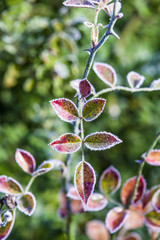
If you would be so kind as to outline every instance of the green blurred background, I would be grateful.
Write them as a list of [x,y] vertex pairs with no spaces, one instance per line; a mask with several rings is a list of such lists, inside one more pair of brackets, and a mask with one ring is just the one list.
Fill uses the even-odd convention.
[[[65,161],[65,155],[59,154],[48,147],[49,142],[65,132],[72,132],[72,125],[60,121],[49,104],[50,99],[64,97],[70,98],[76,103],[75,92],[70,85],[70,81],[82,77],[88,55],[83,49],[90,48],[90,30],[84,25],[82,21],[93,21],[94,10],[64,8],[61,0],[0,0],[0,106],[1,110],[0,115],[0,173],[10,176],[21,182],[24,187],[30,178],[23,172],[15,162],[14,155],[17,148],[22,148],[31,152],[35,157],[38,165],[44,160],[56,158]],[[86,151],[86,160],[92,164],[96,172],[97,180],[103,170],[112,164],[120,171],[122,178],[122,183],[128,178],[136,175],[138,166],[135,162],[148,149],[160,127],[160,92],[146,93],[136,93],[116,92],[103,95],[107,100],[105,109],[101,116],[93,122],[85,123],[85,134],[97,131],[109,131],[123,139],[123,143],[107,151],[97,152]],[[159,0],[122,1],[124,17],[117,22],[115,29],[121,39],[119,40],[111,36],[107,42],[96,55],[96,61],[105,62],[113,66],[118,74],[118,84],[127,86],[126,74],[133,69],[146,77],[144,86],[150,86],[152,81],[160,77],[160,33],[159,29],[160,17],[160,9]],[[37,207],[34,215],[30,218],[18,212],[14,228],[9,239],[23,240],[42,239],[46,240],[53,239],[65,239],[63,232],[64,228],[64,221],[57,215],[58,203],[58,193],[61,188],[62,181],[60,172],[52,171],[36,180],[31,190],[37,198]],[[87,213],[73,217],[72,226],[72,234],[79,236],[75,239],[88,239],[84,232],[85,223],[89,220],[95,218],[104,220],[108,208],[96,213]],[[145,165],[144,174],[149,187],[160,182],[160,169]],[[99,80],[92,69],[88,78],[98,91],[106,87],[104,83]],[[72,183],[75,166],[81,160],[80,151],[72,156],[71,175]],[[109,19],[103,11],[99,21],[106,25]],[[138,230],[145,240],[145,227]],[[98,183],[95,188],[98,190]]]

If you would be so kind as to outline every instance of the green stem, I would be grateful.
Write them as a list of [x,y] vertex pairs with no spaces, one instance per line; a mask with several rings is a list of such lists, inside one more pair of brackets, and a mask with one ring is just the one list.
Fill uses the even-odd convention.
[[139,167],[138,174],[136,180],[136,182],[134,188],[133,195],[131,199],[131,203],[135,200],[138,186],[139,180],[143,170],[145,164],[145,160],[149,154],[154,148],[160,138],[160,133],[158,133],[158,134],[148,150],[143,158],[141,163]]
[[106,93],[111,92],[116,90],[120,90],[129,92],[133,93],[138,92],[145,92],[143,91],[147,92],[146,91],[150,92],[155,91],[160,91],[160,88],[141,88],[135,89],[137,88],[132,88],[120,86],[115,86],[111,88],[107,88],[102,90],[98,92],[94,95],[94,98]]
[[32,176],[30,180],[25,189],[25,193],[27,193],[30,189],[32,184],[36,177],[37,176]]
[[89,56],[86,66],[83,76],[83,79],[88,77],[88,75],[92,66],[96,52],[99,50],[106,41],[108,38],[112,33],[113,28],[117,19],[115,15],[115,8],[117,1],[118,0],[114,0],[114,9],[113,14],[111,18],[106,31],[99,42],[98,43],[98,44],[89,50]]

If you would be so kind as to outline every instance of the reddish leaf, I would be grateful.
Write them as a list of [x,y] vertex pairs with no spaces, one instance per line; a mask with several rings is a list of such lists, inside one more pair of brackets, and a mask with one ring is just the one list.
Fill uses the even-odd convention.
[[160,213],[160,189],[154,193],[152,200],[152,204],[155,210]]
[[155,80],[151,83],[150,88],[155,88],[160,89],[160,78],[156,80]]
[[113,233],[119,230],[125,223],[127,219],[128,215],[128,211],[123,209],[124,208],[118,207],[114,207],[116,208],[111,209],[106,216],[106,221],[105,219],[106,226],[110,233]]
[[134,205],[130,205],[129,209],[128,210],[128,217],[126,222],[124,226],[125,229],[127,230],[141,228],[139,227],[143,226],[144,222],[143,210],[142,203],[141,203]]
[[14,179],[10,177],[8,177],[4,175],[0,176],[0,191],[1,193],[10,194],[21,194],[23,191],[23,189],[19,182],[18,182]]
[[59,202],[60,208],[58,209],[58,213],[61,218],[65,218],[67,214],[67,201],[66,194],[64,190],[65,189],[61,189],[61,191],[59,193]]
[[108,168],[102,173],[102,174],[100,178],[99,185],[101,192],[105,194],[106,195],[112,194],[116,192],[120,186],[121,184],[121,178],[120,174],[117,169],[116,169],[112,166]]
[[89,221],[86,225],[86,235],[92,240],[109,240],[110,238],[109,232],[107,230],[104,223],[102,221],[96,220],[91,220],[93,221]]
[[[134,178],[131,178],[127,181],[126,182],[123,186],[121,192],[121,200],[123,203],[124,204],[128,205],[126,204],[130,203],[131,199],[133,195],[134,188],[136,180],[136,177],[132,177]],[[133,203],[137,203],[138,202],[142,199],[144,194],[146,190],[146,184],[145,180],[143,176],[141,176],[139,181],[137,190],[136,197],[133,202]]]
[[83,116],[83,117],[85,120],[86,121],[91,121],[97,118],[102,112],[104,108],[106,101],[105,99],[97,98],[95,98],[95,99],[87,101],[84,105],[82,112]]
[[108,85],[111,87],[112,87],[116,84],[117,80],[116,72],[115,71],[110,65],[103,63],[95,62],[97,63],[94,63],[93,69],[99,78],[103,81]]
[[87,204],[88,200],[90,196],[93,192],[95,184],[96,178],[94,170],[90,164],[86,162],[82,161],[77,165],[74,179],[75,186],[78,193],[80,197],[80,198],[84,204]]
[[[12,221],[7,221],[6,225],[5,223],[4,226],[0,226],[0,240],[4,240],[8,238],[9,234],[10,234],[14,224],[15,220],[15,210],[8,210],[8,212],[12,214],[12,217],[9,219]],[[5,217],[5,213],[1,215],[1,219],[5,220],[4,219]]]
[[81,140],[77,135],[69,133],[62,135],[56,140],[50,143],[49,146],[59,152],[69,154],[75,152],[80,148],[81,144]]
[[158,212],[154,210],[149,212],[145,215],[145,223],[147,226],[148,227],[153,231],[158,232],[160,232],[160,212]]
[[70,7],[74,7],[89,8],[95,8],[93,3],[91,2],[93,1],[87,0],[66,0],[63,4],[66,6]]
[[87,211],[99,211],[103,209],[107,206],[108,202],[108,200],[101,194],[97,193],[93,193],[90,197],[87,203],[88,204],[84,206],[84,210]]
[[32,174],[34,171],[36,167],[36,162],[33,156],[28,152],[22,149],[17,149],[15,155],[16,162],[17,162],[19,166],[23,169],[23,171],[29,174]]
[[142,200],[143,204],[143,207],[146,211],[146,207],[148,209],[147,205],[149,205],[154,194],[159,188],[160,190],[160,185],[157,185],[151,188],[151,189],[146,192],[143,198],[143,202]]
[[135,233],[129,233],[129,234],[125,236],[122,240],[142,240],[139,234]]
[[85,98],[89,96],[91,93],[91,86],[90,82],[86,79],[82,80],[81,80],[79,84],[79,89],[81,96],[81,98]]
[[62,98],[58,99],[52,100],[50,102],[54,110],[59,117],[61,119],[67,122],[71,122],[76,121],[76,120],[78,116],[78,110],[76,106],[73,102],[68,99]]
[[[82,80],[80,79],[75,79],[77,80],[72,80],[70,83],[73,89],[75,89],[77,92],[77,94],[81,94],[80,93],[79,85]],[[95,94],[95,89],[91,83],[90,82],[91,89],[91,93],[94,94]]]
[[30,192],[23,194],[18,200],[18,206],[17,206],[20,211],[27,215],[31,216],[33,213],[36,207],[36,200],[34,196],[31,192]]
[[154,149],[156,150],[152,150],[145,159],[146,162],[151,165],[156,166],[160,166],[160,150]]
[[132,71],[128,73],[127,78],[129,84],[131,88],[139,88],[143,83],[145,79],[145,77],[140,75],[140,74],[137,73],[133,71]]
[[68,197],[74,200],[79,200],[80,199],[79,195],[78,195],[76,190],[75,187],[70,187],[69,192],[68,190],[67,197]]
[[[108,5],[104,8],[105,11],[108,15],[109,16],[111,17],[112,16],[114,11],[114,7],[115,3],[112,3]],[[115,15],[116,17],[119,12],[120,12],[121,8],[121,4],[122,3],[118,2],[117,1],[115,11]]]
[[89,135],[85,138],[85,143],[86,147],[92,150],[97,151],[95,150],[99,151],[108,149],[122,142],[119,138],[112,134],[107,132],[95,132],[97,133],[93,133]]
[[81,200],[72,200],[70,204],[70,207],[73,214],[83,213],[81,212],[83,212],[83,208]]

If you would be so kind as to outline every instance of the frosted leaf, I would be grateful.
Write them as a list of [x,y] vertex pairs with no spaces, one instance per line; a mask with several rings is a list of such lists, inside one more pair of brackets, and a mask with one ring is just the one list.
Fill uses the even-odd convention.
[[69,154],[77,151],[81,146],[81,139],[76,135],[71,133],[67,133],[62,135],[58,138],[58,139],[50,143],[49,146],[57,151],[65,154]]
[[23,169],[23,171],[29,174],[32,174],[34,171],[36,167],[36,162],[33,156],[29,152],[22,149],[17,149],[15,155],[16,162],[17,162],[19,166]]
[[20,211],[29,216],[31,216],[33,213],[36,207],[36,200],[34,196],[31,192],[29,192],[24,194],[20,197],[19,197],[18,201],[18,205],[17,206]]
[[129,72],[127,76],[127,80],[131,88],[139,88],[143,83],[145,79],[145,77],[140,75],[139,73],[132,71],[130,72]]
[[122,142],[119,138],[112,134],[107,132],[95,132],[97,133],[93,133],[87,136],[86,137],[84,142],[85,142],[86,147],[92,150],[97,151],[105,150],[110,148]]
[[89,8],[95,8],[94,5],[91,0],[65,0],[67,1],[63,2],[64,5],[70,7],[74,7]]
[[15,194],[17,195],[22,193],[23,191],[23,189],[20,183],[14,179],[10,177],[8,177],[4,175],[3,175],[1,176],[0,177],[0,191],[1,193],[10,194]]

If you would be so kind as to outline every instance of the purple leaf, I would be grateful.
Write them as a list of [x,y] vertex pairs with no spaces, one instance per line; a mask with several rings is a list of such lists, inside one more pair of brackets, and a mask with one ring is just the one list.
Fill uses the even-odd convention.
[[132,71],[128,73],[127,78],[129,84],[131,88],[139,88],[143,83],[145,79],[145,77],[140,75],[140,74],[137,73],[133,71]]
[[29,192],[24,194],[20,197],[19,197],[18,201],[18,205],[17,206],[20,211],[29,216],[31,216],[33,213],[36,207],[36,200],[34,196],[31,192]]
[[95,98],[95,99],[87,101],[84,105],[82,112],[84,120],[87,121],[91,121],[97,118],[102,112],[104,108],[106,101],[105,99],[97,98]]
[[101,192],[105,194],[107,197],[107,195],[115,193],[117,191],[121,184],[121,178],[120,174],[117,169],[116,169],[112,166],[108,168],[102,173],[102,174],[100,178],[99,185]]
[[117,78],[115,70],[109,65],[105,63],[101,63],[97,62],[95,63],[94,64],[93,69],[99,78],[103,81],[108,85],[111,87],[115,86],[116,82],[117,82]]
[[134,232],[127,234],[124,238],[123,240],[142,240],[139,234],[138,234]]
[[[8,238],[9,234],[10,234],[14,224],[15,220],[15,214],[16,214],[15,210],[8,210],[8,212],[13,216],[9,219],[8,220],[6,224],[3,225],[5,226],[0,226],[0,240],[4,240]],[[5,216],[5,213],[1,215],[1,219],[2,217],[4,220]]]
[[151,165],[156,166],[160,166],[160,150],[155,149],[153,150],[149,153],[145,159],[146,162]]
[[[112,3],[108,5],[104,8],[105,11],[108,15],[109,16],[111,17],[112,16],[114,11],[114,7],[115,3]],[[120,2],[116,2],[115,15],[116,17],[119,12],[120,12],[121,8],[121,3]]]
[[75,152],[80,148],[81,144],[81,139],[79,138],[80,137],[74,134],[68,133],[63,135],[62,135],[56,140],[50,143],[49,146],[57,151],[65,154],[69,154]]
[[160,232],[160,212],[158,212],[154,210],[149,212],[145,215],[145,222],[146,226],[150,228],[151,230],[156,232]]
[[23,169],[23,171],[29,174],[32,174],[34,171],[36,167],[36,162],[33,156],[28,152],[22,149],[17,149],[15,155],[16,162],[17,162],[19,166]]
[[156,88],[159,89],[160,89],[160,77],[159,79],[155,80],[151,83],[150,88],[155,88],[156,90]]
[[[122,203],[126,205],[126,204],[130,203],[131,199],[132,198],[135,185],[136,181],[136,177],[134,177],[129,179],[128,179],[124,185],[123,186],[121,190],[121,199]],[[135,200],[134,198],[133,203],[138,203],[143,197],[146,190],[146,182],[143,176],[140,176],[140,177],[137,190]]]
[[101,221],[97,220],[94,220],[87,222],[86,227],[86,235],[90,238],[88,239],[95,240],[109,240],[110,238],[109,232],[107,230],[104,223]]
[[84,210],[87,211],[99,211],[103,209],[107,206],[108,202],[108,200],[101,194],[97,193],[93,193],[90,197],[87,203],[88,204],[84,206]]
[[84,204],[87,204],[88,200],[90,196],[93,192],[96,180],[96,178],[94,170],[90,164],[84,161],[81,161],[77,166],[76,168],[74,180],[74,184],[76,189],[78,193],[80,198]]
[[120,207],[116,207],[112,209],[111,209],[106,216],[106,221],[105,219],[106,226],[110,233],[112,234],[120,229],[125,223],[128,217],[128,211]]
[[[81,81],[84,81],[80,79],[75,79],[77,80],[72,80],[70,83],[71,87],[76,90],[78,95],[80,94],[80,89],[79,85]],[[91,87],[91,93],[94,94],[95,94],[95,89],[91,83],[89,83]]]
[[70,7],[74,7],[89,8],[95,8],[93,3],[91,2],[93,1],[87,0],[66,0],[63,4],[66,6]]
[[79,84],[79,89],[81,96],[81,98],[85,98],[89,96],[91,93],[91,86],[90,82],[86,79],[82,80],[81,80]]
[[122,142],[119,138],[112,134],[107,132],[95,132],[97,133],[93,133],[89,135],[85,138],[85,143],[86,147],[92,150],[97,151],[95,150],[99,151],[108,149]]
[[68,99],[62,98],[58,99],[52,100],[50,102],[54,110],[60,119],[64,120],[62,121],[71,122],[76,121],[76,120],[78,117],[78,110],[76,106],[73,102]]
[[155,210],[159,213],[160,213],[160,189],[154,193],[152,200],[152,204]]
[[23,189],[20,183],[14,179],[10,177],[8,177],[4,175],[3,175],[1,176],[0,177],[0,191],[1,193],[10,194],[15,194],[17,195],[22,193],[23,191]]

